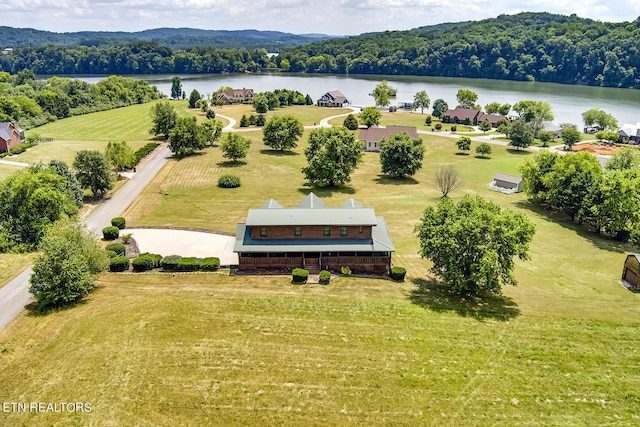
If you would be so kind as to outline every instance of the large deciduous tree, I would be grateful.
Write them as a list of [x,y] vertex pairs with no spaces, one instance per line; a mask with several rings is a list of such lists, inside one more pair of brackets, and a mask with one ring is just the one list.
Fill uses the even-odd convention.
[[640,167],[640,153],[637,149],[626,147],[621,150],[621,151],[614,153],[604,167],[607,171],[632,169]]
[[536,136],[539,131],[543,129],[542,125],[544,121],[552,121],[554,117],[549,103],[540,101],[524,100],[514,104],[513,109],[520,114],[520,119],[524,120],[526,123],[530,123],[534,131],[534,136]]
[[374,107],[370,106],[364,108],[359,114],[359,118],[361,123],[368,127],[368,128],[375,125],[378,125],[381,117],[381,112]]
[[583,123],[584,121],[585,126],[589,126],[598,125],[602,130],[615,129],[618,127],[618,123],[616,119],[610,114],[600,109],[595,108],[586,111],[582,113]]
[[511,145],[517,149],[530,147],[534,140],[534,132],[533,127],[520,118],[511,123],[509,127],[509,137],[511,140]]
[[47,228],[58,219],[76,214],[81,204],[73,188],[74,178],[69,179],[65,173],[59,173],[57,167],[46,167],[42,165],[35,165],[13,173],[0,183],[0,252],[12,251],[17,252],[31,251],[35,249],[43,237]]
[[249,149],[251,144],[251,140],[240,135],[236,133],[228,133],[226,137],[221,144],[221,149],[223,153],[223,157],[229,159],[234,163],[237,163],[237,161],[246,158]]
[[421,114],[425,113],[424,112],[424,109],[429,107],[430,103],[430,99],[426,91],[425,90],[421,90],[414,95],[413,106],[414,109],[420,108],[421,110]]
[[269,108],[269,101],[265,94],[261,93],[259,93],[253,98],[252,103],[256,112],[262,114],[264,114],[268,112]]
[[223,125],[220,121],[213,119],[207,119],[202,125],[204,131],[208,142],[213,147],[219,140],[222,134]]
[[544,178],[553,168],[559,157],[558,153],[553,153],[547,150],[542,150],[537,153],[533,159],[527,159],[519,168],[523,181],[523,190],[530,199],[538,203],[542,203],[546,201],[549,188],[545,183]]
[[480,196],[465,195],[458,204],[444,197],[437,206],[426,207],[422,218],[415,231],[420,241],[420,255],[433,263],[430,271],[456,294],[478,294],[482,292],[500,294],[502,285],[511,285],[516,286],[517,282],[513,274],[515,256],[524,261],[529,259],[528,250],[536,228],[525,215],[508,210],[503,210],[495,203],[483,200]]
[[471,143],[471,139],[467,136],[460,136],[456,142],[457,149],[464,153],[465,151],[469,151],[470,149]]
[[564,126],[561,132],[561,137],[565,145],[571,150],[574,145],[579,142],[581,138],[581,134],[575,125],[568,125]]
[[476,103],[478,99],[478,94],[470,90],[466,89],[459,89],[457,93],[456,98],[460,107],[467,108],[476,108]]
[[312,130],[309,136],[308,146],[304,151],[309,165],[301,170],[311,185],[319,187],[329,186],[334,187],[343,185],[349,182],[351,174],[356,168],[362,157],[362,146],[352,133],[341,127]]
[[284,150],[290,150],[296,147],[298,139],[302,136],[304,128],[300,120],[290,115],[284,115],[280,116],[276,116],[269,119],[263,128],[263,141],[265,145],[275,150],[283,151]]
[[491,154],[492,152],[492,148],[490,144],[488,143],[482,142],[484,143],[481,143],[477,146],[475,151],[483,158],[487,155]]
[[442,99],[436,99],[433,104],[433,108],[432,115],[437,118],[442,119],[442,118],[444,114],[448,109],[448,104]]
[[109,141],[105,150],[105,156],[110,165],[117,171],[122,170],[130,166],[134,158],[134,153],[131,147],[124,141],[114,142],[116,141]]
[[172,152],[179,156],[186,156],[203,149],[209,141],[207,133],[204,127],[198,123],[196,117],[179,117],[175,125],[171,130],[169,136],[169,147]]
[[384,107],[390,105],[389,96],[395,96],[396,92],[396,89],[391,87],[385,79],[376,86],[371,94],[374,98],[376,104]]
[[160,101],[151,108],[151,115],[153,126],[149,132],[154,135],[162,135],[167,139],[171,130],[176,125],[177,119],[177,113],[174,107],[167,101]]
[[383,139],[380,144],[380,155],[381,169],[383,174],[396,178],[401,178],[414,175],[421,168],[425,149],[421,138],[412,139],[405,131],[400,133],[393,134],[387,139]]
[[71,304],[81,299],[93,289],[93,283],[98,273],[105,270],[108,264],[108,257],[105,251],[98,246],[95,235],[89,232],[86,227],[74,219],[69,218],[58,221],[48,230],[39,247],[42,254],[35,260],[31,277],[29,290],[33,295],[40,309],[47,309]]
[[113,188],[113,180],[110,171],[110,165],[106,158],[101,152],[94,150],[80,150],[76,155],[73,163],[73,167],[76,172],[76,178],[83,188],[91,190],[94,197],[103,196],[109,190]]

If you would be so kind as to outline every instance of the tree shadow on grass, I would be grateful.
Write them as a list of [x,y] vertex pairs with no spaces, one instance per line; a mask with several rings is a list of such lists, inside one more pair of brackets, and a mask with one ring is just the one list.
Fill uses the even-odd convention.
[[43,317],[55,312],[65,311],[86,304],[87,302],[85,298],[80,300],[63,306],[50,308],[41,308],[35,301],[31,302],[24,307],[27,311],[27,315],[31,317]]
[[373,180],[379,184],[386,185],[415,185],[420,183],[416,180],[414,178],[408,177],[396,178],[385,175],[377,175],[379,177]]
[[456,152],[455,155],[458,156],[469,156],[469,153],[461,152]]
[[350,186],[330,187],[332,186],[324,187],[314,187],[306,183],[305,186],[297,189],[298,191],[306,196],[312,192],[319,197],[329,197],[335,194],[355,194],[356,192],[354,188]]
[[507,152],[511,154],[518,155],[528,155],[532,154],[530,151],[522,149],[507,148]]
[[281,157],[284,156],[296,156],[300,155],[300,153],[290,150],[279,150],[267,149],[263,149],[259,151],[261,154],[275,156]]
[[229,161],[221,161],[223,162],[218,162],[217,165],[222,168],[234,168],[246,165],[248,163],[244,161],[235,161],[237,162]]
[[189,157],[195,157],[204,155],[204,153],[200,151],[199,151],[197,152],[196,152],[188,154],[179,154],[175,153],[170,156],[170,159],[174,159],[178,161],[182,160]]
[[415,287],[409,294],[409,299],[412,303],[421,307],[429,309],[436,312],[454,312],[460,316],[473,318],[479,321],[493,320],[502,321],[507,321],[520,315],[521,313],[516,304],[512,299],[503,295],[486,294],[482,294],[478,296],[464,296],[453,294],[442,284],[434,280],[416,279],[411,279]]
[[491,158],[492,157],[484,156],[477,155],[473,157],[476,159],[485,160],[490,160]]
[[577,235],[586,240],[599,249],[622,254],[631,251],[630,245],[622,242],[607,238],[592,231],[584,226],[571,221],[569,217],[563,214],[549,210],[529,201],[523,200],[515,203],[515,206],[519,208],[529,210],[537,214],[541,219],[558,225],[566,229],[574,231]]

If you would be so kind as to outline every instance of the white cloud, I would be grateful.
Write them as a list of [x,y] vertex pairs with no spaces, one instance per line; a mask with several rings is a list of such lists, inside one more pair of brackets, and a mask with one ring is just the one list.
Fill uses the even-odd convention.
[[546,11],[565,14],[575,13],[580,16],[607,21],[635,20],[640,10],[640,3],[636,0],[583,0],[579,2],[569,0],[467,0],[462,8],[457,0],[167,0],[5,0],[0,3],[0,12],[4,19],[4,25],[59,31],[101,30],[112,31],[116,30],[131,31],[161,27],[191,27],[207,29],[246,29],[251,28],[299,33],[358,34],[364,32],[407,29],[444,22],[485,19],[505,13],[509,14],[524,11]]

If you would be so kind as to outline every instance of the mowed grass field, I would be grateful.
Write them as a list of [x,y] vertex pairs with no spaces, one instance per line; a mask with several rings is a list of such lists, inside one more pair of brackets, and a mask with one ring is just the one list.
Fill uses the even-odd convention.
[[[640,294],[632,294],[617,283],[628,247],[602,239],[530,205],[523,194],[509,196],[487,190],[494,172],[516,173],[522,161],[533,154],[495,146],[489,159],[458,155],[452,138],[425,137],[426,155],[423,169],[413,179],[396,181],[380,176],[379,154],[367,153],[349,185],[340,189],[313,189],[329,206],[337,207],[351,196],[385,216],[397,249],[393,262],[408,269],[407,281],[401,284],[375,278],[338,278],[329,285],[292,286],[287,276],[229,276],[225,274],[103,274],[96,290],[81,305],[44,316],[29,310],[0,332],[0,402],[91,402],[90,414],[0,413],[0,422],[10,425],[426,425],[637,425],[640,421],[640,309]],[[531,248],[531,261],[517,263],[518,288],[505,288],[503,296],[479,300],[451,296],[428,274],[429,262],[420,259],[413,229],[425,207],[440,199],[432,178],[439,166],[455,165],[465,182],[451,197],[477,193],[507,208],[524,212],[538,227]],[[302,176],[304,142],[292,153],[279,153],[266,149],[260,131],[243,133],[254,141],[245,163],[234,165],[225,162],[218,148],[208,148],[200,155],[170,162],[125,213],[128,226],[182,226],[234,232],[236,222],[244,221],[248,210],[273,197],[286,207],[294,206],[310,191]],[[220,174],[235,173],[243,180],[240,189],[221,189],[216,186]]]
[[[352,112],[350,108],[325,108],[314,106],[308,106],[292,105],[271,110],[264,114],[265,118],[268,120],[272,117],[282,115],[292,115],[298,118],[304,126],[318,125],[323,118],[335,115]],[[240,128],[239,124],[240,120],[243,115],[249,116],[258,114],[251,104],[234,104],[214,107],[215,112],[228,117],[234,118],[237,122],[234,128]],[[227,123],[224,119],[220,118],[223,123]],[[338,122],[342,123],[343,119]]]

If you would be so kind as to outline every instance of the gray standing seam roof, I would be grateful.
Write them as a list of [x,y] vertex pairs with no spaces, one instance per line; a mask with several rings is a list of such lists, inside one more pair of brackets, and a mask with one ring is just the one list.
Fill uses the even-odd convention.
[[522,178],[517,176],[510,175],[498,172],[494,174],[493,179],[495,180],[499,180],[516,184],[520,184],[522,182]]
[[324,225],[328,226],[332,225],[343,226],[353,225],[360,226],[371,226],[376,225],[376,217],[373,208],[355,208],[351,209],[345,208],[341,209],[323,208],[306,209],[304,208],[258,209],[253,208],[249,209],[246,222],[247,226],[278,226],[301,225]]

